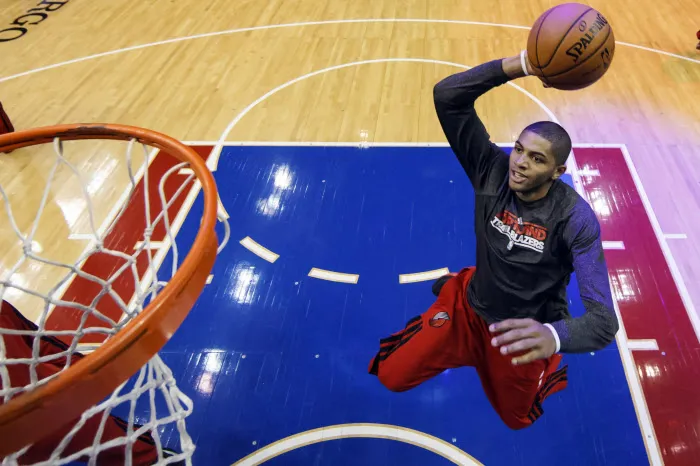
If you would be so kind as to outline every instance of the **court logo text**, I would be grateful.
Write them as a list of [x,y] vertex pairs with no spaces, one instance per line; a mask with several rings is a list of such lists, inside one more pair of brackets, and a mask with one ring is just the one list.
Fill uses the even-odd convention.
[[26,11],[26,13],[16,18],[10,25],[10,27],[0,30],[0,42],[7,42],[19,39],[25,35],[28,31],[30,26],[34,26],[39,24],[48,18],[49,14],[63,7],[69,0],[52,1],[42,0],[37,5],[37,6]]

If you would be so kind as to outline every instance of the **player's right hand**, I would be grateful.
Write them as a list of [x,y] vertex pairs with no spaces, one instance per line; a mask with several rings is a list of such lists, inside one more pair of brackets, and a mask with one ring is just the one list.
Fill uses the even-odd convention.
[[541,323],[529,318],[523,319],[509,319],[490,325],[489,330],[495,335],[491,342],[494,347],[499,347],[502,355],[525,352],[526,353],[511,359],[512,365],[519,365],[526,364],[539,359],[547,359],[555,353],[557,344],[556,339],[551,330]]

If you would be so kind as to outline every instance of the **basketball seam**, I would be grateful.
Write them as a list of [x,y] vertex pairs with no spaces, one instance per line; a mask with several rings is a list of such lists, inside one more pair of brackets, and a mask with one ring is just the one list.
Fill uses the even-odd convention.
[[[535,57],[537,61],[537,67],[542,73],[542,68],[540,65],[538,46],[539,36],[543,25],[547,18],[554,10],[552,7],[546,14],[542,20],[539,26],[536,34],[535,43]],[[541,77],[547,85],[550,85],[546,77],[542,76]],[[529,56],[528,59],[529,61]]]
[[585,63],[590,59],[596,56],[597,52],[605,45],[612,32],[612,28],[609,28],[608,34],[606,36],[601,45],[600,45],[593,51],[589,57],[569,68],[556,74],[550,75],[549,78],[552,78],[566,73],[572,70]]
[[542,68],[546,68],[551,62],[554,58],[558,50],[570,31],[579,21],[579,20],[589,12],[593,10],[593,8],[589,8],[576,19],[562,37],[557,45],[554,50],[549,60]]

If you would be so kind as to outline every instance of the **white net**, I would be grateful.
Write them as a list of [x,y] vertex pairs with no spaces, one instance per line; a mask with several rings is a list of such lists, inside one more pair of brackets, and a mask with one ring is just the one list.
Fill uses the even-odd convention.
[[[118,333],[147,306],[173,276],[188,247],[175,239],[202,187],[187,164],[135,142],[95,140],[65,142],[55,139],[54,144],[33,147],[0,158],[0,280],[0,405],[47,383]],[[186,429],[185,420],[193,410],[192,401],[178,389],[172,372],[157,353],[138,373],[118,387],[112,394],[49,436],[4,458],[2,464],[67,464],[78,461],[90,464],[190,464],[195,447]],[[225,246],[230,233],[226,214],[221,207],[218,215],[225,228],[219,251]],[[188,218],[195,229],[199,227],[199,218]]]

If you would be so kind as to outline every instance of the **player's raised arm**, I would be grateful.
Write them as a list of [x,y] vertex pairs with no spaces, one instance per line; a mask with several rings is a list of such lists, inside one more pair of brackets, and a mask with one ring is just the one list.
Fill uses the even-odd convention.
[[[434,99],[437,114],[447,139],[477,191],[483,186],[495,159],[505,155],[497,146],[491,143],[489,135],[477,114],[474,105],[477,98],[490,90],[516,78],[525,76],[520,56],[491,61],[464,72],[458,73],[448,77],[437,84],[434,89]],[[525,60],[527,68],[532,75],[530,63]]]

